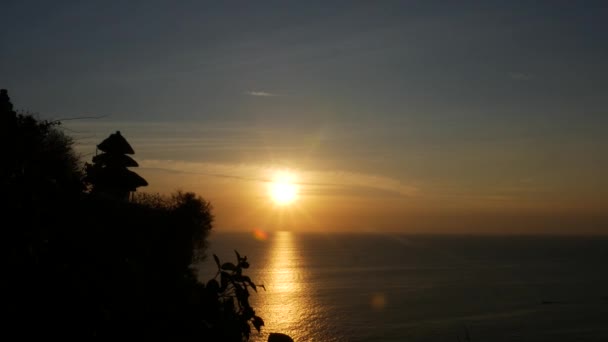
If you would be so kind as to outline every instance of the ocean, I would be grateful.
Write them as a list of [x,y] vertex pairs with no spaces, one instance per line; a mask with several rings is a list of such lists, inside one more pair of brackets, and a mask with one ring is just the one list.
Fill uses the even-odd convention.
[[222,261],[235,261],[234,249],[247,256],[251,266],[246,273],[257,283],[265,285],[266,289],[252,295],[251,301],[256,313],[266,321],[261,333],[253,332],[252,341],[266,341],[269,332],[285,332],[297,341],[440,341],[444,342],[473,341],[608,341],[608,238],[594,237],[425,236],[390,234],[338,234],[279,232],[266,234],[215,233],[210,236],[207,259],[199,267],[199,276],[203,281],[214,276],[215,265],[211,256],[214,252]]

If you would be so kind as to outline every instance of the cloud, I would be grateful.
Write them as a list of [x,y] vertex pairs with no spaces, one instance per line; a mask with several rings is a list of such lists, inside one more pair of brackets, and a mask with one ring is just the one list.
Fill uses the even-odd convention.
[[246,95],[255,96],[266,97],[270,97],[279,96],[278,94],[262,91],[249,91],[245,92]]
[[[216,123],[212,124],[165,122],[119,122],[101,120],[80,122],[72,121],[65,125],[71,130],[79,132],[76,136],[76,149],[88,162],[96,152],[96,145],[119,127],[121,131],[136,151],[135,160],[139,163],[142,176],[146,177],[147,170],[156,174],[169,173],[175,175],[164,179],[162,184],[175,182],[187,188],[203,179],[211,183],[237,181],[257,185],[271,181],[278,166],[265,157],[269,152],[278,156],[303,154],[310,152],[309,145],[287,140],[280,134],[276,136],[280,144],[270,145],[260,137],[275,137],[277,130],[270,127],[239,123]],[[303,194],[324,197],[409,197],[419,193],[415,184],[390,177],[371,173],[313,169],[294,169]],[[292,132],[291,137],[298,141],[300,136],[294,137]],[[255,156],[259,156],[261,162],[255,161]]]
[[310,189],[310,193],[325,195],[371,195],[385,197],[392,197],[413,196],[418,192],[418,188],[412,184],[405,184],[399,180],[393,178],[371,174],[367,174],[355,172],[335,171],[318,171],[308,170],[306,177],[309,181],[302,182],[302,185],[307,185]]
[[[350,172],[341,172],[306,170],[290,170],[295,173],[297,179],[295,183],[300,185],[302,194],[317,196],[374,197],[409,197],[415,195],[419,190],[413,185],[405,184],[398,180],[382,176]],[[282,169],[271,165],[255,164],[244,164],[193,162],[177,160],[165,160],[144,159],[139,161],[141,169],[151,169],[185,175],[189,174],[222,179],[230,179],[238,181],[261,183],[271,182],[274,174]]]
[[534,75],[528,73],[518,72],[509,72],[509,76],[512,80],[521,81],[528,81],[533,79],[534,77]]

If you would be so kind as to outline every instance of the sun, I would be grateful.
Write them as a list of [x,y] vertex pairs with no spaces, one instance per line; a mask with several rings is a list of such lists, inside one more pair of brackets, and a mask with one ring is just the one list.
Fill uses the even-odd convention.
[[278,172],[274,175],[272,180],[269,185],[269,193],[270,197],[275,204],[280,205],[287,205],[293,203],[297,199],[298,195],[298,187],[296,183],[294,183],[294,175],[291,173],[283,171],[284,172]]

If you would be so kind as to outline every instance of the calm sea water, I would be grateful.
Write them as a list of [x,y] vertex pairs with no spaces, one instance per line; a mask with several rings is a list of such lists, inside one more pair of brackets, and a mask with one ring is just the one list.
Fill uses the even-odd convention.
[[[266,323],[261,334],[254,334],[253,341],[265,341],[269,332],[285,332],[298,341],[459,341],[466,341],[467,333],[472,341],[608,341],[608,239],[585,237],[502,237],[315,234],[279,232],[258,240],[252,234],[215,234],[210,237],[209,255],[215,252],[223,261],[234,260],[234,249],[247,256],[251,264],[248,274],[255,282],[265,284],[266,290],[252,296],[253,306]],[[204,279],[213,276],[214,265],[211,257],[201,265],[200,277]]]

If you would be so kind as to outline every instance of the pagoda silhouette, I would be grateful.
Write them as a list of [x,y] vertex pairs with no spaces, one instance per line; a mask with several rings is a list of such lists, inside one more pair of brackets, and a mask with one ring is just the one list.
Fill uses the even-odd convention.
[[135,192],[138,187],[147,186],[148,182],[136,173],[128,169],[130,167],[139,167],[138,163],[128,155],[135,154],[134,150],[124,137],[117,131],[97,145],[97,150],[103,152],[92,157],[93,164],[87,164],[86,168],[87,176],[87,180],[92,186],[91,192],[94,194],[117,199],[128,200],[131,193]]

